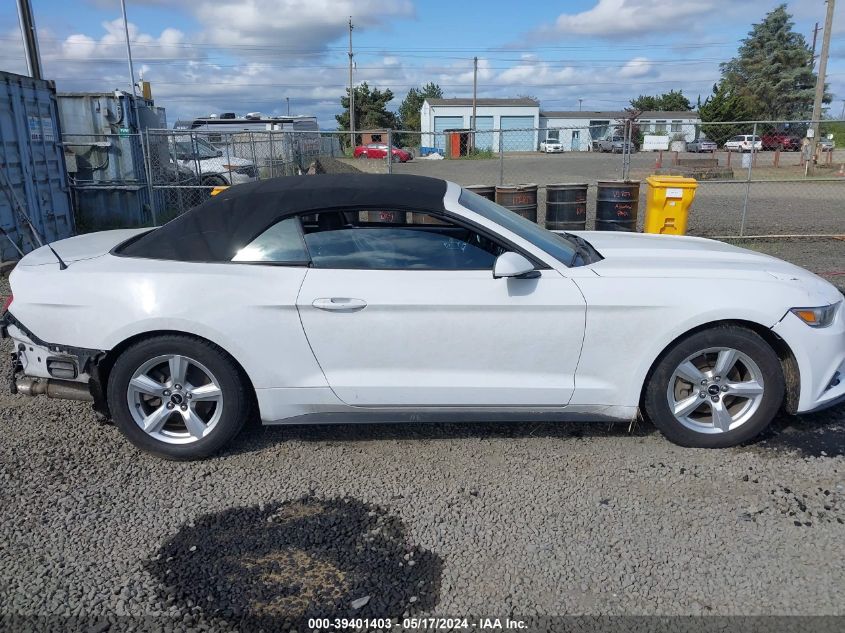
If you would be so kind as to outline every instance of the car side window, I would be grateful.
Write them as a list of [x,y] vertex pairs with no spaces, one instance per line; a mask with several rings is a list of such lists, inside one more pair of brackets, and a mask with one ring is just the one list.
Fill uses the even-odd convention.
[[326,211],[303,218],[305,241],[313,266],[317,268],[399,270],[491,270],[498,255],[505,251],[504,247],[473,230],[426,213],[376,209],[378,210]]
[[305,265],[308,261],[308,256],[301,232],[299,218],[291,217],[278,222],[267,229],[248,244],[238,250],[232,260],[234,262],[257,262]]

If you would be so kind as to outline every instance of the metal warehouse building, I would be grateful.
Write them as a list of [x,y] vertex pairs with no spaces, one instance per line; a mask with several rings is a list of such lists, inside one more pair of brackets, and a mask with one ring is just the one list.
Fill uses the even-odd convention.
[[[503,130],[501,142],[504,151],[536,151],[539,141],[537,131],[540,125],[540,112],[539,103],[529,98],[499,99],[492,98],[476,99],[476,129],[480,131],[476,134],[475,143],[476,148],[498,151],[500,142],[499,133],[492,130]],[[449,98],[447,99],[426,99],[421,109],[421,145],[431,147],[444,148],[444,131],[452,129],[472,129],[472,98]]]

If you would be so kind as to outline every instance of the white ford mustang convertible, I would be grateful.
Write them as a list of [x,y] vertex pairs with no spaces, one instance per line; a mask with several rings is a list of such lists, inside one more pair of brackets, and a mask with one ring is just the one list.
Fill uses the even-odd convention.
[[670,441],[689,447],[725,447],[749,440],[764,430],[779,410],[809,412],[845,400],[845,312],[839,291],[817,276],[783,261],[707,239],[614,232],[552,233],[478,195],[444,180],[400,175],[327,175],[275,179],[237,186],[159,228],[100,232],[60,241],[27,254],[13,272],[0,333],[13,339],[11,388],[21,394],[90,400],[138,447],[164,457],[182,459],[207,456],[231,441],[254,409],[266,425],[313,422],[535,419],[629,421],[642,411]]

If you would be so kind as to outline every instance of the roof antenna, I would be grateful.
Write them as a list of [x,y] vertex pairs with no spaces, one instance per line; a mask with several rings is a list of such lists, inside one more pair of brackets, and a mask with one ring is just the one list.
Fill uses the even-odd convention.
[[46,245],[49,249],[54,255],[58,261],[60,270],[64,270],[68,268],[67,264],[65,263],[59,255],[54,249],[51,244],[47,243]]

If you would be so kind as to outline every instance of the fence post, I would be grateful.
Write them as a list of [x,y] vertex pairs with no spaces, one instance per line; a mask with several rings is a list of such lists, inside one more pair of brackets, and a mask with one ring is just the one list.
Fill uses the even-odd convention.
[[499,179],[498,184],[503,186],[504,182],[504,162],[503,139],[503,133],[501,127],[498,132],[499,148]]
[[[621,154],[621,180],[627,180],[626,169],[626,159],[627,147],[628,130],[629,120],[626,119],[624,124],[623,131],[623,142]],[[612,152],[612,145],[611,150]],[[612,130],[611,133],[612,136]]]
[[746,187],[742,211],[740,231],[739,234],[740,237],[744,236],[747,216],[747,212],[749,199],[752,174],[752,169],[754,161],[754,156],[756,152],[755,142],[757,129],[757,124],[755,121],[752,133],[751,154],[747,172]]
[[[231,133],[225,136],[226,140],[225,144],[226,150],[226,164],[231,165],[230,145],[232,142],[233,135]],[[232,181],[232,170],[227,170],[229,183],[233,182]],[[209,188],[208,193],[210,194],[213,189]]]
[[[145,160],[147,186],[150,199],[151,218],[153,226],[157,226],[157,216],[156,203],[154,195],[154,190],[152,182],[153,178],[151,153],[151,149],[149,141],[149,128],[144,128],[144,137],[140,138],[143,156]],[[179,176],[178,166],[176,176],[178,185]],[[143,149],[146,142],[146,150]],[[177,165],[179,163],[174,161]]]
[[268,132],[269,140],[269,173],[269,177],[275,177],[275,167],[274,140],[274,134],[272,129]]
[[392,157],[393,140],[392,135],[392,130],[388,128],[387,135],[387,149],[386,153],[387,167],[387,173],[390,174],[392,173],[392,164],[393,160]]
[[253,165],[256,171],[257,177],[260,180],[260,170],[259,165],[257,159],[254,136],[252,131],[250,131],[249,136],[252,158]]

